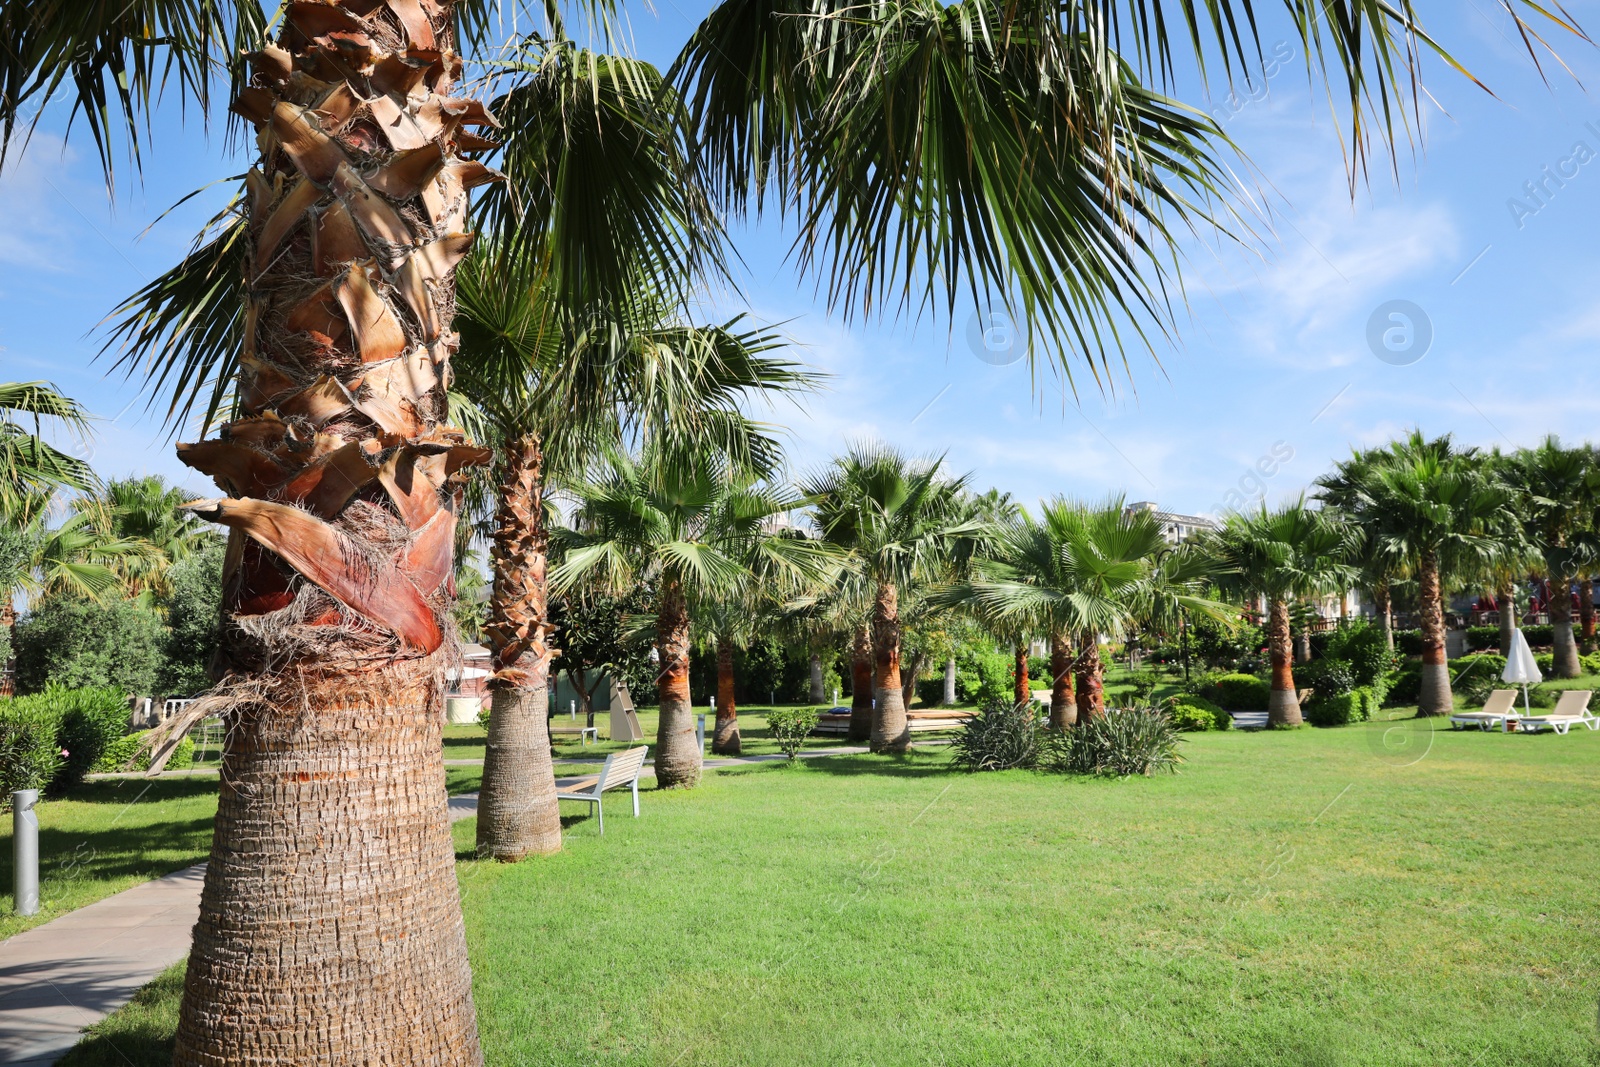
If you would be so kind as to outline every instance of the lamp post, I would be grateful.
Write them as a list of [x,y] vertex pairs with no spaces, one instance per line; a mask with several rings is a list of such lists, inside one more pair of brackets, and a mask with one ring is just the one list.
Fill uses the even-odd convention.
[[18,915],[29,916],[36,914],[39,909],[38,864],[38,818],[35,810],[39,794],[37,788],[12,792],[14,824],[13,847],[14,893],[15,910]]

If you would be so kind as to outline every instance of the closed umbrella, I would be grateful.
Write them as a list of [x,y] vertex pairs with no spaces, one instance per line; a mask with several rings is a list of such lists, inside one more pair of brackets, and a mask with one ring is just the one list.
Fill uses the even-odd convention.
[[1537,685],[1544,679],[1522,630],[1518,628],[1513,631],[1512,644],[1505,668],[1502,673],[1502,679],[1509,683],[1521,685],[1523,690],[1525,714],[1529,712],[1527,686],[1531,684]]

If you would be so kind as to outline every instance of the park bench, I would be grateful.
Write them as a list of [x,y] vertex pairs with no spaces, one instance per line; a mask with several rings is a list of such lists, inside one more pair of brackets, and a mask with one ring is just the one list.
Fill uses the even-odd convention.
[[558,799],[587,802],[598,817],[600,835],[604,834],[603,805],[603,794],[606,790],[631,786],[634,818],[639,816],[638,782],[648,751],[647,745],[608,755],[599,773],[573,783],[557,793]]
[[[960,728],[973,716],[973,712],[950,709],[907,712],[908,731],[915,733],[944,731]],[[848,731],[851,715],[848,710],[838,710],[822,714],[813,732],[817,734],[842,734]]]

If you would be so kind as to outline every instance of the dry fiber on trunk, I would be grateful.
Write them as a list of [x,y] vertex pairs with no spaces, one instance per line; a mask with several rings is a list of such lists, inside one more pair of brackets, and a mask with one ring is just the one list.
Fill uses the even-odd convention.
[[1029,677],[1028,646],[1026,642],[1019,642],[1014,649],[1014,704],[1019,706],[1026,705],[1031,699],[1031,685]]
[[1092,632],[1085,632],[1080,639],[1080,651],[1076,661],[1076,686],[1075,707],[1078,720],[1085,721],[1104,715],[1103,668],[1099,650],[1098,635]]
[[1303,722],[1292,667],[1292,644],[1288,603],[1283,598],[1273,598],[1269,610],[1269,653],[1271,665],[1271,687],[1269,695],[1268,718],[1269,726],[1297,726]]
[[873,641],[874,663],[873,693],[876,704],[870,745],[871,751],[881,753],[903,753],[909,748],[910,738],[906,709],[902,694],[900,664],[900,631],[897,590],[893,583],[885,582],[880,585],[875,601],[873,619]]
[[1052,677],[1050,727],[1059,730],[1075,726],[1077,722],[1077,708],[1073,690],[1073,654],[1069,638],[1063,632],[1051,635],[1050,646],[1050,658]]
[[1420,558],[1418,572],[1418,598],[1422,649],[1421,666],[1421,683],[1418,715],[1423,716],[1448,715],[1454,708],[1445,648],[1446,638],[1437,554],[1425,551]]
[[232,700],[216,828],[180,1015],[175,1063],[470,1065],[481,1063],[450,838],[440,740],[442,670],[455,653],[449,614],[459,471],[488,457],[443,422],[453,335],[454,268],[468,250],[467,190],[494,175],[460,154],[492,145],[473,130],[494,123],[480,103],[451,95],[460,73],[447,4],[432,0],[346,0],[287,5],[280,41],[249,57],[253,75],[234,108],[256,126],[261,162],[247,174],[248,300],[237,396],[242,413],[213,440],[179,447],[182,461],[214,478],[229,498],[195,504],[196,511],[229,527],[221,659]]
[[507,862],[559,850],[562,838],[548,727],[550,663],[547,569],[548,536],[543,523],[542,454],[539,438],[530,435],[509,443],[503,450],[501,493],[491,551],[494,574],[485,631],[490,643],[492,707],[478,807],[477,842],[479,855]]

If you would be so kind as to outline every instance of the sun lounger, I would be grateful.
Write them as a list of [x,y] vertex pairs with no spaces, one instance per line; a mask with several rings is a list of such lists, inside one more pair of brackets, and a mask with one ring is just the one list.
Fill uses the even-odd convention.
[[634,818],[639,816],[638,782],[648,751],[647,746],[641,746],[608,755],[599,774],[573,783],[557,793],[558,799],[587,802],[598,817],[600,835],[604,834],[603,807],[603,793],[610,789],[631,786]]
[[1498,727],[1503,727],[1508,718],[1521,719],[1515,709],[1516,689],[1493,690],[1481,711],[1453,713],[1450,717],[1451,728],[1476,727],[1483,730],[1488,730]]
[[1569,690],[1562,693],[1555,708],[1549,714],[1520,717],[1519,728],[1527,732],[1536,732],[1548,728],[1561,735],[1566,735],[1572,725],[1581,724],[1592,730],[1600,730],[1600,721],[1587,709],[1593,691]]

